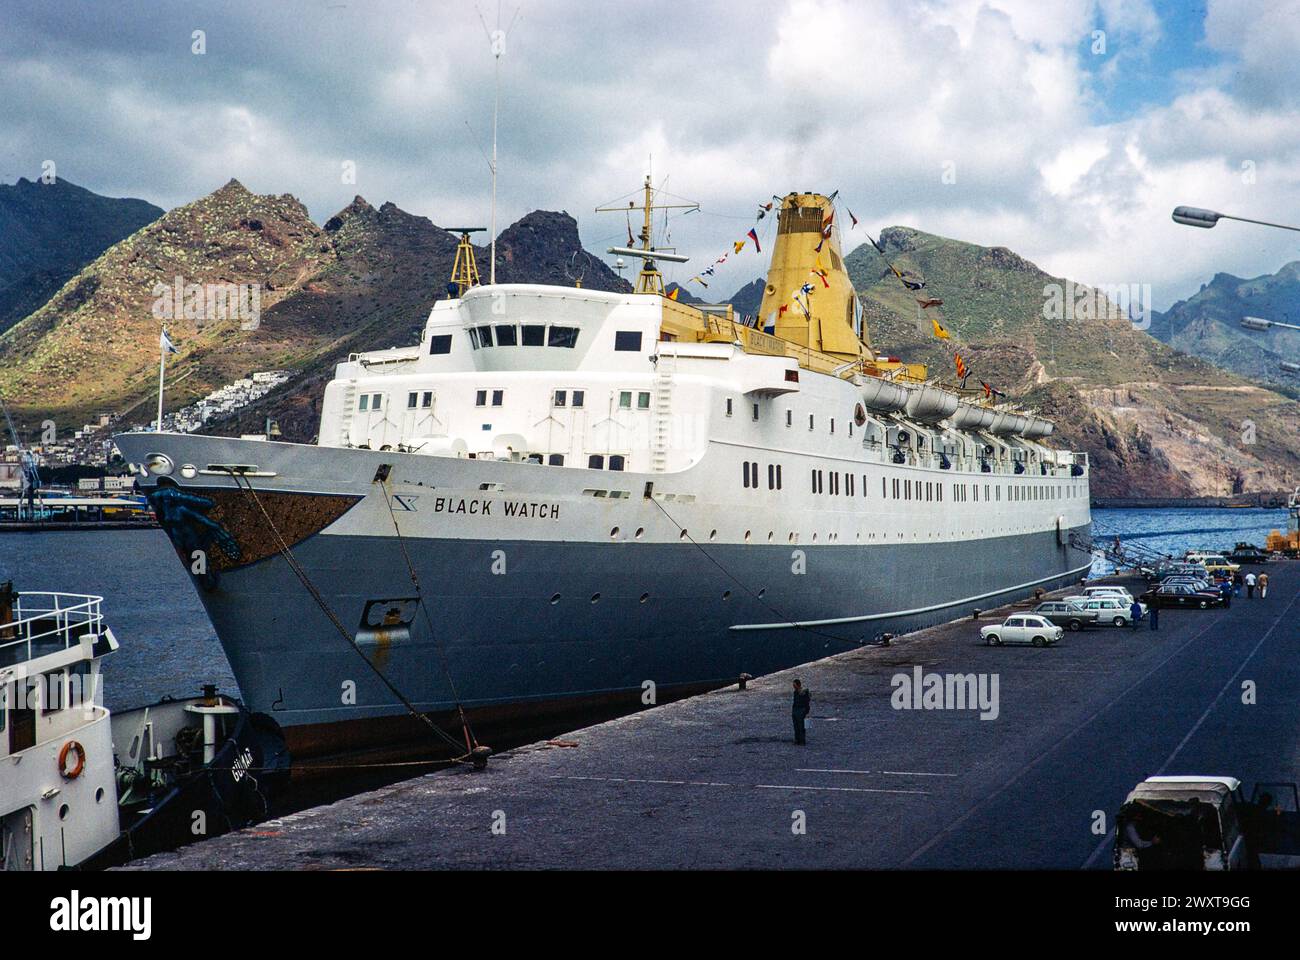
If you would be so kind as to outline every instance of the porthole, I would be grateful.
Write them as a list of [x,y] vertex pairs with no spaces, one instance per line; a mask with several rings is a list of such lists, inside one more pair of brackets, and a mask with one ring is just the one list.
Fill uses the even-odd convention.
[[557,593],[552,595],[549,602],[553,605],[558,604],[561,598],[561,594]]
[[683,541],[688,538],[688,530],[684,528],[680,530],[679,539]]
[[642,593],[638,601],[643,604],[647,602],[650,597],[650,593]]
[[65,803],[59,807],[58,815],[60,820],[66,820],[69,813],[69,806]]
[[774,532],[770,530],[767,536],[767,540],[770,544],[774,539]]
[[722,595],[722,601],[728,601],[731,597],[731,590],[726,590]]
[[617,539],[620,533],[620,529],[617,525],[611,529],[610,534],[611,539]]
[[591,603],[594,604],[598,603],[601,597],[601,593],[594,593],[591,598]]
[[758,591],[757,596],[760,600],[764,598],[766,593],[766,588],[762,588]]
[[710,531],[709,540],[712,541],[716,540],[717,536],[717,530],[715,529]]
[[639,540],[643,538],[644,532],[644,528],[638,528],[635,532],[635,539]]
[[812,536],[812,542],[817,542],[818,538],[818,534],[816,533],[815,532]]
[[104,790],[102,786],[96,789],[95,795],[95,799],[97,803],[102,803],[104,796]]
[[744,541],[747,543],[751,542],[752,537],[751,536],[751,531],[746,530],[744,536]]

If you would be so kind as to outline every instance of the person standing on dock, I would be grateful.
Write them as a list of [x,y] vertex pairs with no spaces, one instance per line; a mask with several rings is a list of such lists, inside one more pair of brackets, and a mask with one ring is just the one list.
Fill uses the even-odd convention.
[[1257,579],[1257,583],[1259,590],[1259,594],[1261,599],[1266,597],[1268,582],[1268,574],[1261,572]]
[[1137,626],[1142,614],[1142,608],[1138,601],[1134,599],[1131,604],[1129,611],[1129,626],[1136,631]]
[[810,710],[810,691],[804,688],[800,679],[793,679],[793,688],[792,715],[796,745],[806,745],[806,733],[805,722]]
[[1158,630],[1158,606],[1153,603],[1150,608],[1148,616],[1149,622],[1149,629],[1153,632]]
[[1220,582],[1219,590],[1223,601],[1224,608],[1230,608],[1233,591],[1232,584],[1227,578]]
[[1248,599],[1253,598],[1256,582],[1256,577],[1253,572],[1247,574],[1245,577],[1245,583]]
[[1233,585],[1234,589],[1233,591],[1235,596],[1240,596],[1243,583],[1243,577],[1239,570],[1233,574]]

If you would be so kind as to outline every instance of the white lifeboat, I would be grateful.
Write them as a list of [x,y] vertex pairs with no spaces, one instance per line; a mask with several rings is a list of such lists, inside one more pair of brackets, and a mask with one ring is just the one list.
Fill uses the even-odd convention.
[[1026,416],[1009,411],[1002,411],[997,413],[988,428],[989,432],[1000,437],[1014,434],[1022,434],[1028,423],[1028,418]]
[[958,409],[959,397],[928,384],[910,389],[906,405],[907,416],[921,422],[933,423],[951,416]]
[[978,431],[988,428],[993,422],[998,412],[992,409],[965,402],[960,402],[951,418],[953,424],[957,429],[965,431]]
[[1023,435],[1027,438],[1034,439],[1040,439],[1049,436],[1054,430],[1054,422],[1035,416],[1031,416],[1027,418],[1027,424],[1023,431]]
[[869,409],[882,412],[892,412],[902,409],[908,402],[908,391],[900,385],[877,377],[862,377],[857,380],[862,403]]

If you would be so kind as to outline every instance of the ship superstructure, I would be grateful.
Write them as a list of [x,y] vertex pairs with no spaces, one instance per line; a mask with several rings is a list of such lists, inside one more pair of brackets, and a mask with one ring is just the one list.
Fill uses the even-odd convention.
[[[826,196],[791,193],[780,202],[771,270],[758,323],[744,323],[727,305],[694,307],[651,292],[617,293],[549,285],[464,283],[432,309],[417,346],[351,355],[326,389],[317,446],[136,432],[117,439],[191,573],[197,550],[205,562],[194,578],[250,708],[276,715],[296,753],[392,738],[391,719],[407,713],[394,687],[421,713],[447,715],[458,705],[501,720],[641,696],[648,682],[663,690],[701,689],[768,672],[1078,578],[1092,560],[1076,543],[1090,525],[1087,456],[1046,447],[1050,421],[943,386],[918,365],[882,358],[870,346]],[[652,250],[643,231],[643,275],[668,255]]]

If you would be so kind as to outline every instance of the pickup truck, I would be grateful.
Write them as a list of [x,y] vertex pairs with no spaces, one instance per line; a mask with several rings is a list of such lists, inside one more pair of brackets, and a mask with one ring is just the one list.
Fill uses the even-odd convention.
[[1244,800],[1239,779],[1227,776],[1159,776],[1146,779],[1131,791],[1116,817],[1115,870],[1181,870],[1214,871],[1290,867],[1300,863],[1300,795],[1293,783],[1257,783],[1249,801]]

